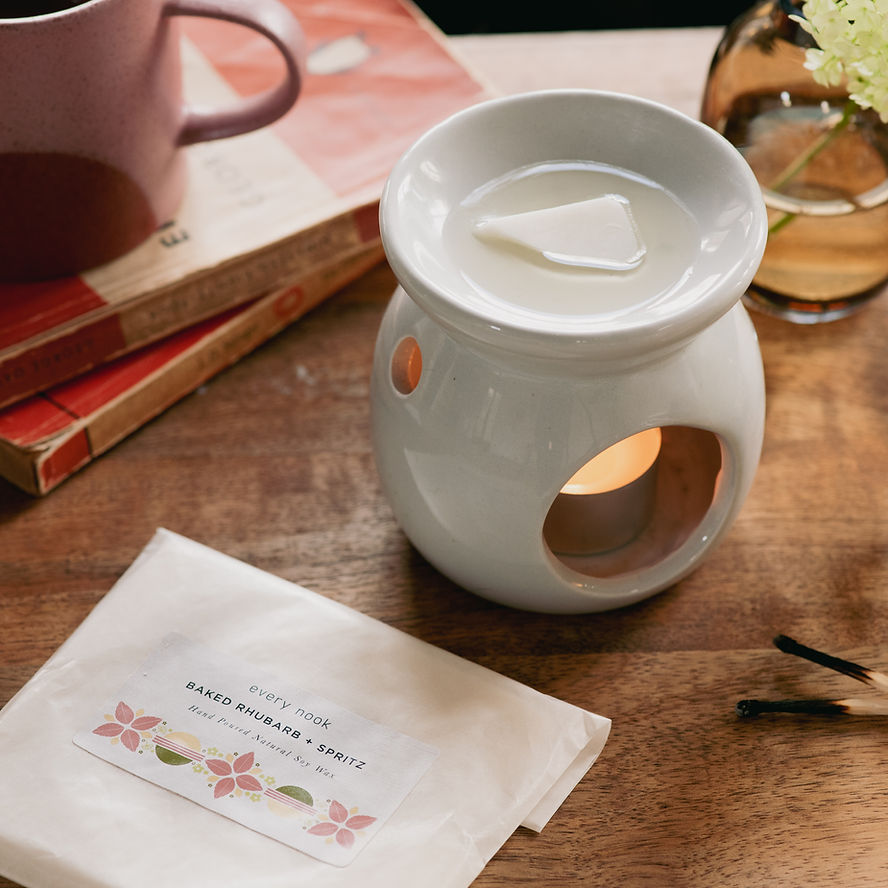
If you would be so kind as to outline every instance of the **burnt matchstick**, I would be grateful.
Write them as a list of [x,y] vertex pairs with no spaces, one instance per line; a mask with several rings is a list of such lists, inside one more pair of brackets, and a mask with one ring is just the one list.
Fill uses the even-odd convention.
[[[748,718],[765,713],[800,713],[824,715],[888,715],[888,700],[881,700],[857,698],[841,699],[808,699],[771,701],[748,699],[739,701],[735,708],[739,717]],[[778,635],[773,640],[776,647],[781,651],[798,656],[848,676],[884,692],[888,692],[888,675],[853,662],[830,655],[802,644],[784,635]]]
[[750,699],[739,701],[736,705],[736,712],[740,717],[749,718],[765,713],[785,713],[827,715],[888,715],[888,701],[854,698],[837,700],[813,699],[770,701]]
[[784,635],[778,635],[773,642],[778,649],[786,653],[792,654],[846,675],[884,691],[888,692],[888,675],[841,658],[835,657],[804,645]]

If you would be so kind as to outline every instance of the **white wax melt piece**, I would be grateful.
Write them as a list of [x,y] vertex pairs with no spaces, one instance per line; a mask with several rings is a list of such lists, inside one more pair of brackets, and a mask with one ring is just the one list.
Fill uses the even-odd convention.
[[640,266],[646,252],[632,216],[628,200],[620,195],[608,194],[601,197],[516,214],[485,218],[475,224],[473,231],[478,238],[517,245],[534,252],[555,263],[617,271],[627,271]]

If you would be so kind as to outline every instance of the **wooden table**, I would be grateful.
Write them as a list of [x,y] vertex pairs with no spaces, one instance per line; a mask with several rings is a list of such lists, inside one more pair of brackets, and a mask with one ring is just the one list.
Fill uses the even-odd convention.
[[[785,716],[738,720],[733,704],[746,696],[867,695],[863,686],[775,650],[770,639],[779,632],[875,667],[888,668],[888,401],[888,298],[877,301],[849,320],[806,328],[756,315],[768,392],[766,436],[759,473],[743,510],[720,549],[687,580],[639,606],[601,615],[554,617],[511,611],[468,594],[441,577],[414,552],[397,527],[379,487],[369,444],[368,377],[377,325],[395,281],[383,265],[39,501],[0,483],[0,703],[5,702],[77,626],[161,525],[306,586],[538,689],[613,718],[613,732],[601,758],[540,836],[519,829],[475,883],[479,886],[757,886],[879,886],[888,885],[888,775],[888,719]],[[717,30],[463,37],[456,41],[470,61],[506,91],[568,85],[612,88],[658,98],[694,114]]]

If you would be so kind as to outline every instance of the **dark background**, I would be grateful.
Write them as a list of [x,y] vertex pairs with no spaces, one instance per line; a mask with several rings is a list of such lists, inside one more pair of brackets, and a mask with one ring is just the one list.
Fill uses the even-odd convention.
[[533,4],[520,0],[414,0],[420,8],[447,34],[491,33],[667,27],[711,26],[726,25],[752,5],[752,0],[715,0],[709,3],[656,0],[594,0],[583,2],[541,2]]

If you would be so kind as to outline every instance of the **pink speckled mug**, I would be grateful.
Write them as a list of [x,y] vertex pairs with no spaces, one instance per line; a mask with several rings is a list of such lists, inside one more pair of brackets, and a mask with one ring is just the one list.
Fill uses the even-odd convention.
[[[303,48],[302,30],[287,8],[277,0],[24,0],[0,4],[0,281],[30,281],[76,273],[116,258],[136,246],[174,214],[185,186],[184,145],[235,135],[265,126],[283,115],[295,102],[300,89]],[[266,36],[284,56],[287,72],[276,88],[239,100],[226,109],[193,111],[183,106],[179,38],[176,15],[213,17],[251,28]]]

